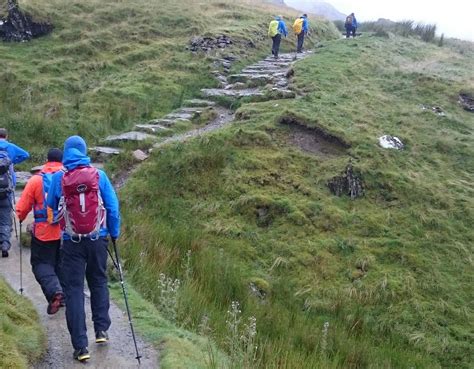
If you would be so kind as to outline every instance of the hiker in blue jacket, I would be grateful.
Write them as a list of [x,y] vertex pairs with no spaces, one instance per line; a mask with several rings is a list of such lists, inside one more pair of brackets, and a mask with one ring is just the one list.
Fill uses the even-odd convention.
[[288,34],[286,26],[282,16],[276,16],[274,20],[271,21],[269,27],[268,34],[272,39],[272,54],[276,60],[278,58],[281,40],[282,36],[287,37]]
[[[74,351],[73,357],[77,360],[84,361],[89,359],[88,344],[84,306],[84,275],[86,279],[91,295],[91,307],[95,333],[96,343],[106,343],[108,339],[107,331],[111,324],[109,313],[109,295],[106,272],[108,251],[108,234],[113,239],[119,238],[120,230],[120,218],[118,198],[112,185],[105,172],[98,170],[98,187],[106,213],[106,222],[101,227],[98,236],[83,236],[75,239],[73,235],[69,234],[68,228],[63,228],[62,268],[61,273],[63,277],[66,307],[66,319]],[[86,155],[87,149],[85,141],[79,136],[71,136],[65,141],[64,148],[63,164],[67,172],[56,172],[53,176],[47,200],[49,210],[49,220],[52,221],[52,213],[60,211],[61,201],[64,197],[62,191],[62,181],[68,173],[80,168],[91,166],[90,158]]]
[[346,38],[350,38],[351,34],[354,39],[356,36],[356,30],[358,26],[358,24],[354,13],[351,13],[350,15],[346,17],[345,24],[346,34]]
[[13,211],[14,193],[14,188],[16,184],[16,177],[13,166],[15,164],[21,163],[29,158],[29,153],[18,146],[8,141],[8,131],[4,128],[0,128],[0,157],[8,157],[8,159],[11,164],[7,175],[11,180],[10,185],[2,189],[0,196],[0,246],[2,253],[2,257],[8,257],[11,246],[10,240],[11,236]]

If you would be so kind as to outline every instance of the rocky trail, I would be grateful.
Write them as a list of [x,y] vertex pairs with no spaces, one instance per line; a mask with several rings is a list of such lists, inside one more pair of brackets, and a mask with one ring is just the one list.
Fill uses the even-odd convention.
[[[234,122],[234,115],[231,110],[219,104],[222,98],[235,100],[246,97],[246,101],[264,101],[296,97],[296,93],[290,89],[291,67],[294,62],[308,56],[310,52],[302,54],[282,54],[278,60],[269,57],[245,68],[238,74],[229,74],[233,59],[222,59],[217,61],[218,70],[213,72],[219,83],[219,87],[201,90],[202,99],[186,100],[182,107],[160,118],[136,125],[133,130],[105,137],[102,146],[91,147],[89,151],[94,161],[93,165],[100,167],[111,157],[129,152],[125,149],[131,145],[137,149],[132,153],[137,164],[124,170],[115,177],[114,183],[117,188],[122,187],[141,162],[147,159],[151,151],[173,142],[182,142],[216,130]],[[57,368],[138,368],[126,313],[112,302],[110,311],[113,323],[109,332],[110,342],[105,346],[97,346],[94,341],[88,292],[86,298],[91,358],[85,365],[72,360],[72,349],[64,315],[64,309],[52,317],[46,314],[47,303],[31,271],[29,260],[30,255],[29,248],[23,246],[23,281],[24,295],[30,299],[38,311],[48,337],[48,349],[43,361],[35,365],[36,369]],[[0,273],[17,292],[19,289],[20,278],[18,241],[14,238],[9,259],[0,259]],[[141,368],[159,368],[158,354],[153,347],[138,337],[142,357]],[[19,185],[26,183],[32,173],[17,171]],[[184,123],[189,130],[177,133],[172,129]],[[37,167],[32,169],[33,173],[41,168]]]

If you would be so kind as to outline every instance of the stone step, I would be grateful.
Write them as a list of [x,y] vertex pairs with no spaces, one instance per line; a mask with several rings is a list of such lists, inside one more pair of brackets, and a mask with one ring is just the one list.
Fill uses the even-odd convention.
[[113,156],[117,155],[123,152],[123,149],[113,147],[101,146],[96,146],[94,147],[90,147],[89,149],[89,153],[92,159],[99,162],[102,162]]
[[137,131],[128,131],[130,132],[125,132],[121,134],[115,135],[111,135],[105,138],[104,141],[107,142],[141,142],[147,140],[153,140],[153,141],[157,139],[156,136],[148,134],[143,132]]
[[164,119],[177,120],[191,120],[196,117],[194,113],[189,113],[185,112],[181,113],[177,112],[172,112],[174,113],[170,113],[165,116]]
[[292,99],[296,97],[296,93],[293,91],[288,89],[275,87],[268,91],[268,96],[272,99]]
[[275,73],[286,72],[288,68],[279,68],[271,66],[265,67],[267,66],[257,66],[253,67],[248,67],[242,70],[242,74],[254,73],[255,74],[271,74]]
[[202,89],[201,92],[204,96],[209,98],[222,97],[230,97],[234,98],[251,97],[264,96],[263,92],[256,88],[252,89],[231,90],[221,89]]
[[94,147],[90,147],[89,150],[90,151],[100,154],[109,155],[117,155],[124,151],[122,150],[124,149],[114,147],[100,146],[96,146]]
[[159,124],[136,124],[135,126],[135,130],[140,131],[141,131],[153,134],[160,132],[169,130],[169,128]]
[[208,100],[200,99],[191,99],[189,100],[185,100],[183,103],[184,106],[193,107],[211,107],[216,105],[216,103],[212,101]]
[[160,119],[155,119],[150,121],[145,124],[150,125],[160,125],[166,127],[170,127],[180,122],[187,123],[188,123],[192,122],[188,119],[183,119],[179,118],[169,119],[162,118]]
[[243,83],[250,83],[256,85],[264,85],[272,80],[272,76],[268,74],[262,74],[248,73],[246,74],[243,73],[239,74],[234,74],[229,76],[229,81],[232,83],[240,82]]

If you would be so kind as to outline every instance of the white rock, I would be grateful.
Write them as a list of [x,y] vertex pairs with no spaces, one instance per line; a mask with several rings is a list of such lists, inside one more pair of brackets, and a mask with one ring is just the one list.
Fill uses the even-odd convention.
[[384,148],[389,149],[395,149],[400,150],[404,148],[404,144],[402,142],[398,137],[388,135],[384,135],[380,137],[379,138],[379,145]]

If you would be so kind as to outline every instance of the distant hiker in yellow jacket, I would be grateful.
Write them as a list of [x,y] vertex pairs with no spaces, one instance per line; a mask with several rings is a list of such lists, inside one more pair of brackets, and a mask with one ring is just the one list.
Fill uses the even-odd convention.
[[293,30],[294,32],[297,36],[297,52],[300,53],[303,51],[303,47],[305,35],[307,35],[309,30],[309,23],[307,18],[307,14],[303,14],[302,16],[296,19],[293,25]]
[[271,21],[269,25],[268,36],[272,38],[272,54],[276,60],[278,59],[279,51],[281,40],[282,35],[286,37],[288,33],[287,30],[286,25],[284,21],[282,16],[275,16],[275,19]]

